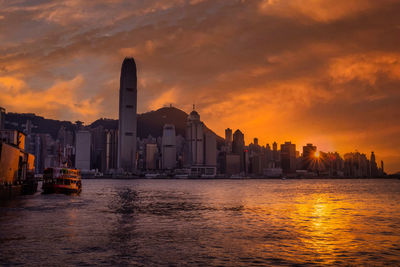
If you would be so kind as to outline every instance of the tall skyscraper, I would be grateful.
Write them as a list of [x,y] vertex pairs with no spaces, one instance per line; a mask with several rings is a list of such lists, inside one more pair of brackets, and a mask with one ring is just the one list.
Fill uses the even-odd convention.
[[106,131],[103,126],[100,125],[96,127],[91,129],[90,128],[91,136],[92,151],[91,164],[91,168],[96,169],[100,172],[104,173],[107,169],[107,165],[106,161],[107,155],[106,156],[107,150],[107,142]]
[[193,110],[188,117],[186,133],[186,139],[188,147],[188,157],[189,165],[204,165],[204,139],[203,141],[204,135],[203,130],[204,124],[200,120],[200,115],[195,111],[193,106]]
[[91,166],[90,167],[91,159],[91,133],[85,130],[81,130],[76,132],[76,138],[75,149],[76,153],[75,158],[75,167],[82,170],[83,171],[89,171]]
[[370,172],[372,177],[378,177],[379,173],[378,174],[378,169],[375,156],[374,152],[372,150],[370,158],[370,170],[371,170]]
[[258,138],[254,138],[254,145],[257,146],[259,145],[258,140]]
[[311,143],[310,143],[305,146],[303,146],[302,165],[302,167],[303,169],[313,171],[316,167],[316,160],[315,156],[317,151],[317,147],[312,145]]
[[244,135],[238,128],[233,135],[232,150],[232,152],[235,154],[240,155],[240,170],[241,172],[245,171],[245,159],[244,150],[245,146]]
[[284,172],[287,173],[292,173],[296,172],[296,145],[291,143],[292,142],[285,142],[285,143],[281,145],[281,166]]
[[146,145],[146,169],[151,170],[157,169],[158,150],[157,144],[149,143],[147,144]]
[[165,124],[163,129],[162,144],[162,168],[165,169],[174,169],[176,166],[176,143],[175,126],[171,124]]
[[204,152],[205,158],[205,165],[208,166],[217,166],[217,147],[216,136],[214,133],[210,132],[206,132],[204,136],[205,148],[205,154]]
[[106,171],[109,171],[113,169],[117,169],[118,167],[118,131],[116,130],[106,130]]
[[225,144],[227,148],[227,152],[232,152],[232,129],[228,128],[225,131]]
[[123,62],[121,70],[120,83],[119,115],[119,139],[118,143],[119,147],[118,158],[118,166],[124,170],[131,172],[136,169],[136,154],[137,120],[137,74],[135,62],[133,58],[125,58]]
[[5,126],[4,127],[5,123],[5,109],[1,107],[0,108],[0,130],[3,130]]

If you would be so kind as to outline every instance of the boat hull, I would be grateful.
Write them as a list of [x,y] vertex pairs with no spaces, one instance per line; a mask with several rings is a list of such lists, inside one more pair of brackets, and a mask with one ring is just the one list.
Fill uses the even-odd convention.
[[67,194],[71,194],[75,193],[79,194],[81,191],[81,187],[74,187],[62,185],[52,184],[43,184],[43,185],[42,189],[44,194],[60,193]]

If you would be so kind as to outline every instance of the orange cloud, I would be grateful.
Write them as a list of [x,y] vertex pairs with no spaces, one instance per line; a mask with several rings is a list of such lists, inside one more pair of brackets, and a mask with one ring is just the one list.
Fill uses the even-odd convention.
[[172,104],[176,104],[178,101],[179,88],[172,88],[170,89],[162,92],[156,97],[152,100],[148,106],[150,110],[156,110],[160,108],[161,107],[166,106]]
[[365,81],[372,85],[375,85],[379,75],[386,75],[389,79],[400,80],[400,54],[394,53],[381,53],[355,54],[337,58],[333,60],[329,70],[329,73],[336,83],[345,83],[355,79],[362,81]]
[[[306,17],[319,22],[328,22],[336,20],[362,12],[363,12],[378,6],[382,1],[375,1],[355,0],[351,1],[343,0],[310,0],[306,1],[300,0],[293,0],[289,1],[281,0],[263,0],[260,4],[260,9],[263,14],[297,18]],[[385,1],[386,3],[394,1],[388,0],[390,1]]]
[[8,109],[15,112],[39,112],[45,116],[56,118],[94,119],[99,115],[101,99],[82,99],[80,92],[85,79],[79,75],[71,80],[65,81],[59,81],[49,88],[41,91],[34,91],[28,88],[26,83],[22,80],[11,77],[0,77],[0,102],[3,106],[7,106]]

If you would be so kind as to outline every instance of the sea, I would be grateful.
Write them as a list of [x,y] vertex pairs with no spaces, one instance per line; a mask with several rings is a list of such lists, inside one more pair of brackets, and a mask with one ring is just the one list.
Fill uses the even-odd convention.
[[114,266],[328,266],[400,266],[400,179],[275,179],[267,180],[245,179],[220,180],[160,179],[125,180],[89,179],[83,181],[83,190],[79,195],[41,194],[40,190],[35,194],[0,203],[0,266],[91,266],[95,265]]

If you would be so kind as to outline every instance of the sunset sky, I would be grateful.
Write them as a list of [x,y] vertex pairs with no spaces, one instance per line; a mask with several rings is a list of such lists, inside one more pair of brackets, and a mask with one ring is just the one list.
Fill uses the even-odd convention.
[[54,1],[0,1],[0,105],[10,112],[28,112],[50,118],[90,123],[100,117],[117,118],[120,67],[125,56],[134,56],[138,67],[138,113],[146,112],[171,104],[190,113],[193,102],[204,122],[219,135],[224,136],[224,128],[241,129],[248,143],[257,136],[262,144],[289,141],[296,142],[298,150],[310,141],[323,151],[337,151],[341,154],[357,150],[368,155],[374,150],[378,160],[384,159],[387,172],[400,171],[400,1],[388,0],[262,0],[220,1],[191,0],[133,1],[111,0],[81,1],[76,0]]

